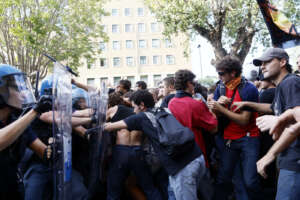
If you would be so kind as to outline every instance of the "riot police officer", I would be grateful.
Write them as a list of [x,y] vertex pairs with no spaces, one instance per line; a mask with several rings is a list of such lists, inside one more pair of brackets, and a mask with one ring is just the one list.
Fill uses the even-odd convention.
[[[32,91],[31,86],[26,77],[26,75],[14,67],[6,64],[0,64],[0,178],[0,199],[19,199],[20,195],[17,191],[18,186],[17,181],[17,166],[20,159],[22,157],[26,147],[32,144],[37,139],[35,135],[28,126],[38,115],[51,109],[51,98],[44,96],[36,103],[36,101]],[[26,113],[25,116],[21,114]]]

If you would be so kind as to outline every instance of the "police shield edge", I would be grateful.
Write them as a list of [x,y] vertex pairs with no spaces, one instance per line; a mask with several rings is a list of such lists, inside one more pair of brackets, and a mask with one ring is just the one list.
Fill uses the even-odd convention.
[[89,160],[90,164],[90,170],[88,187],[89,195],[92,196],[96,193],[97,187],[100,183],[104,181],[104,168],[105,154],[107,147],[107,134],[103,131],[103,127],[105,120],[107,105],[107,98],[108,100],[106,85],[102,85],[101,92],[96,90],[92,90],[88,92],[89,100],[89,105],[92,109],[92,114],[96,116],[97,119],[95,123],[92,128],[94,131],[90,135],[89,144],[90,152],[90,156]]
[[53,121],[56,123],[53,123],[53,137],[55,142],[54,149],[53,171],[54,179],[54,199],[60,200],[71,199],[72,189],[71,183],[72,163],[72,128],[71,124],[72,108],[72,95],[71,76],[64,66],[57,62],[56,61],[54,65],[53,80],[53,86],[52,90],[53,98]]

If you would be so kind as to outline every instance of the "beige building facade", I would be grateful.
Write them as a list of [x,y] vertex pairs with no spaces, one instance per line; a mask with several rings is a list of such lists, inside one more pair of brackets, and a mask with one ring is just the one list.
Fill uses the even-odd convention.
[[109,86],[116,86],[120,79],[127,79],[131,81],[133,88],[136,81],[143,80],[148,84],[148,87],[156,87],[159,81],[168,76],[174,76],[175,72],[180,69],[191,69],[191,63],[190,58],[186,58],[183,53],[184,49],[184,44],[187,38],[184,34],[179,34],[179,36],[168,39],[162,34],[163,29],[163,25],[157,22],[154,15],[150,11],[144,4],[142,0],[112,0],[106,4],[105,10],[112,15],[103,18],[101,23],[109,38],[109,42],[97,41],[98,45],[102,52],[96,61],[88,68],[87,64],[78,69],[80,76],[79,81],[90,85],[99,86],[104,83]]

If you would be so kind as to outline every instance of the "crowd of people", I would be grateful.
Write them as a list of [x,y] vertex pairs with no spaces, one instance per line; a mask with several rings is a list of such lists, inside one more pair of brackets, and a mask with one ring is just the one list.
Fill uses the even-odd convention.
[[[293,73],[287,52],[279,48],[269,48],[259,57],[253,60],[253,64],[259,67],[260,72],[254,80],[248,80],[242,76],[242,65],[238,59],[229,55],[219,60],[215,66],[220,80],[212,87],[206,88],[195,80],[196,76],[191,71],[183,69],[176,72],[174,77],[165,77],[157,88],[147,88],[146,82],[138,81],[133,89],[130,80],[120,80],[116,88],[109,88],[105,123],[103,127],[107,146],[105,157],[105,180],[99,180],[92,188],[89,184],[91,129],[98,119],[90,105],[88,93],[92,88],[72,79],[72,189],[71,193],[72,199],[99,199],[116,200],[120,199],[179,200],[234,200],[255,200],[259,199],[294,200],[300,199],[300,98],[300,79],[298,70]],[[0,199],[16,199],[37,200],[52,199],[54,186],[52,162],[55,160],[52,147],[53,141],[53,124],[52,98],[48,91],[52,89],[53,77],[49,76],[42,81],[38,102],[34,97],[25,75],[13,66],[0,65],[0,118],[1,122],[0,137]],[[172,126],[181,131],[178,140],[162,142],[175,131]],[[300,72],[300,55],[297,64]]]

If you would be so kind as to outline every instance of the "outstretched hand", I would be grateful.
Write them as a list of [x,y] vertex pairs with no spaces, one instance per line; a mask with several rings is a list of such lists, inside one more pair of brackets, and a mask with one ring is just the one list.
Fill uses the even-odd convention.
[[276,124],[278,120],[278,116],[270,115],[263,115],[265,116],[258,117],[256,120],[256,124],[258,127],[262,132],[270,130],[274,125],[275,124]]
[[231,106],[231,110],[234,112],[235,112],[241,109],[246,106],[246,102],[241,101],[239,102],[233,102]]
[[262,177],[266,179],[267,177],[266,171],[266,167],[275,159],[275,156],[271,154],[267,153],[269,154],[267,154],[256,163],[257,167],[257,171]]

